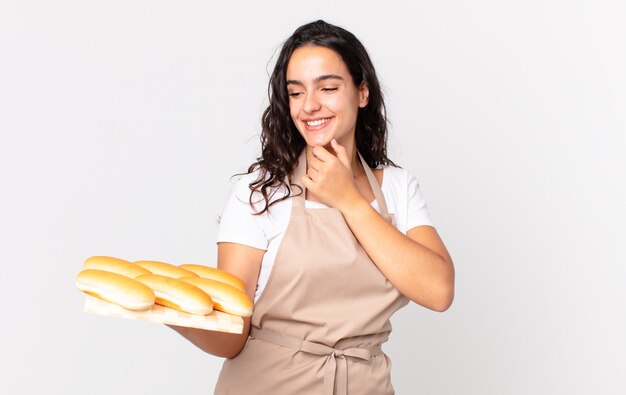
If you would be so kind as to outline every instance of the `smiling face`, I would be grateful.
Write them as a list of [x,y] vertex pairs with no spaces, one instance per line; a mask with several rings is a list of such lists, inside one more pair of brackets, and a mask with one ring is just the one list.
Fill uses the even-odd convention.
[[328,146],[334,137],[340,144],[353,146],[358,109],[367,105],[368,90],[366,84],[356,87],[345,63],[338,53],[325,47],[315,46],[304,46],[293,51],[287,67],[286,76],[289,98],[290,114],[295,125],[309,146]]

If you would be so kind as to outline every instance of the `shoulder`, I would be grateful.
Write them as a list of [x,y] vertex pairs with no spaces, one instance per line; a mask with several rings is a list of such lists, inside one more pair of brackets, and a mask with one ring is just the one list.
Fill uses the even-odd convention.
[[249,194],[251,190],[250,189],[250,185],[259,179],[261,171],[257,170],[250,173],[240,174],[235,174],[231,179],[231,183],[233,183],[233,191],[237,192],[237,194],[245,193]]
[[376,168],[377,171],[381,171],[386,175],[390,175],[394,177],[408,173],[407,172],[407,170],[401,167],[397,167],[388,165],[381,165]]
[[398,229],[405,234],[410,229],[417,226],[424,225],[433,226],[427,207],[425,199],[420,190],[417,177],[410,171],[406,169],[390,166],[384,166],[384,175],[382,189],[387,201],[390,210],[395,210]]
[[[265,199],[262,192],[259,190],[261,185],[253,185],[270,178],[267,173],[263,178],[261,170],[258,169],[250,173],[234,175],[231,181],[234,183],[232,188],[231,199],[235,199],[242,203],[253,204],[255,209],[262,209],[265,205]],[[287,191],[284,186],[274,187],[268,188],[266,192],[270,202],[280,198],[286,195]],[[253,191],[254,186],[259,188]]]
[[417,177],[411,171],[404,168],[389,166],[385,166],[381,167],[378,167],[384,171],[382,186],[383,193],[390,196],[393,199],[398,199],[398,201],[420,199],[421,195],[419,183]]
[[410,178],[414,177],[411,173],[404,168],[384,165],[385,166],[380,166],[375,170],[375,174],[379,171],[382,175],[382,186],[384,190],[391,191],[406,190]]

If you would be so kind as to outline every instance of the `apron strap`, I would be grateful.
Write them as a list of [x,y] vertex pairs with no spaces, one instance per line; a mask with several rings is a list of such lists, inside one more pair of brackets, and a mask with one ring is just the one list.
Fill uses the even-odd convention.
[[372,171],[369,167],[360,153],[357,153],[360,159],[369,182],[371,188],[383,216],[387,216],[388,212],[386,201],[382,192],[381,186],[379,185],[378,181]]
[[[358,155],[363,167],[373,193],[383,216],[388,217],[388,211],[385,199],[380,185],[373,172],[365,161],[361,154],[357,152]],[[299,186],[303,190],[302,194],[294,197],[293,206],[304,207],[305,205],[305,189],[300,180],[306,173],[306,148],[305,148],[298,159],[298,163],[293,173],[292,179],[290,181],[291,183]]]
[[346,357],[356,358],[362,362],[370,363],[371,357],[378,355],[382,352],[380,345],[367,347],[357,347],[340,350],[328,346],[324,344],[304,340],[261,329],[255,327],[251,327],[250,334],[251,337],[277,345],[290,348],[307,353],[322,356],[326,356],[324,377],[323,392],[324,395],[347,395],[348,369]]

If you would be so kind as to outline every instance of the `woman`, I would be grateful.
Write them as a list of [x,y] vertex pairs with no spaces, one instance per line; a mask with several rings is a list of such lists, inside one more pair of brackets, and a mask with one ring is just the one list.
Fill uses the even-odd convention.
[[226,358],[216,389],[216,394],[393,394],[390,378],[390,362],[381,349],[391,330],[389,317],[410,300],[435,311],[446,311],[453,299],[454,269],[449,254],[430,221],[415,178],[386,157],[386,121],[384,103],[374,68],[364,47],[350,32],[319,20],[299,28],[284,44],[270,80],[270,104],[263,115],[262,154],[237,184],[222,217],[218,239],[218,267],[242,278],[255,305],[253,317],[246,319],[242,336],[184,328],[173,328],[204,350]]

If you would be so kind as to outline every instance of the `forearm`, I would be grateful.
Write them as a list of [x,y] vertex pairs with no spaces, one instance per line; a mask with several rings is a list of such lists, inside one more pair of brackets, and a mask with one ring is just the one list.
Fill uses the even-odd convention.
[[341,210],[346,222],[361,245],[386,278],[404,295],[413,301],[428,308],[438,311],[444,311],[449,307],[453,299],[454,281],[454,269],[449,257],[444,257],[414,240],[404,235],[388,222],[363,198],[354,198],[352,202]]
[[247,340],[250,328],[250,320],[247,316],[244,320],[243,334],[236,334],[221,332],[185,327],[171,325],[167,325],[199,348],[206,352],[220,357],[231,358],[235,357],[243,348]]

